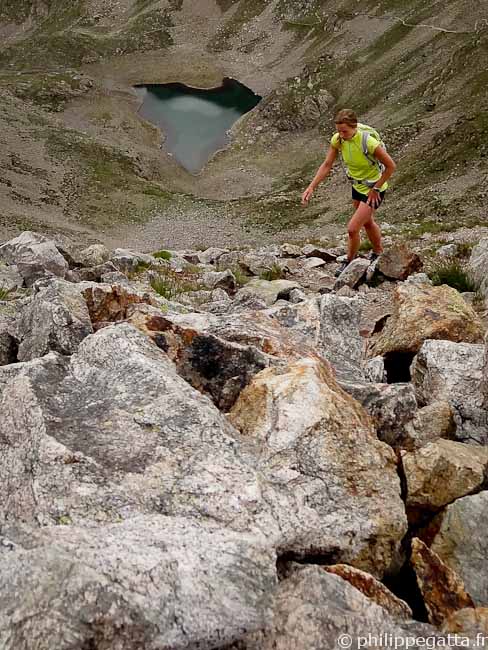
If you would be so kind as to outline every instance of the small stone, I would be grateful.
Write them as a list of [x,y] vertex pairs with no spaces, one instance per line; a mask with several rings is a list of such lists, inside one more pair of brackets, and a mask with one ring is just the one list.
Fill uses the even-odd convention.
[[441,247],[437,249],[436,254],[437,256],[445,258],[451,258],[456,256],[458,252],[458,245],[453,243],[454,244],[449,244]]
[[326,262],[321,258],[317,257],[310,257],[305,260],[303,264],[306,269],[312,269],[324,266]]
[[365,275],[370,264],[369,260],[362,258],[356,258],[350,263],[337,279],[333,288],[337,291],[346,285],[352,289],[356,287]]
[[331,249],[327,249],[311,244],[306,244],[301,250],[302,255],[308,258],[319,258],[327,262],[332,262],[337,260],[337,253]]

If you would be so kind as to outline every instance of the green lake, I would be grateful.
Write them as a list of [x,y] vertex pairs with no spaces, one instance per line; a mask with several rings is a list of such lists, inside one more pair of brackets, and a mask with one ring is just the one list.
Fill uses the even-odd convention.
[[142,102],[138,113],[145,119],[158,126],[166,135],[165,148],[188,172],[195,174],[202,170],[212,154],[226,146],[229,141],[228,132],[231,127],[241,116],[255,107],[262,98],[236,80],[225,78],[221,87],[210,89],[201,89],[193,88],[177,83],[161,85],[157,84],[139,85],[134,88]]

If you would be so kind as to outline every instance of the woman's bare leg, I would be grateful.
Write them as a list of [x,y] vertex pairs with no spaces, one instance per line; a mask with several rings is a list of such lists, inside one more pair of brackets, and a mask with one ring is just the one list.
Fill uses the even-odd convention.
[[378,255],[383,252],[381,231],[378,225],[374,219],[375,212],[373,209],[370,220],[364,224],[364,228],[367,234],[367,236],[373,247],[373,251]]
[[[359,202],[356,210],[348,224],[348,252],[347,256],[349,261],[352,261],[355,257],[358,251],[360,244],[360,235],[359,235],[361,228],[371,224],[373,210],[370,206],[363,202]],[[380,247],[381,245],[381,231],[380,234]]]

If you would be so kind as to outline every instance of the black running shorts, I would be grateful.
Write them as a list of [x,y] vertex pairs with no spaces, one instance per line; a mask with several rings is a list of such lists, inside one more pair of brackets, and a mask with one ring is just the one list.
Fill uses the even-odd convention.
[[[367,203],[368,197],[368,195],[363,194],[359,192],[353,187],[352,188],[352,199],[358,201],[362,202]],[[384,191],[379,193],[380,198],[379,203],[377,207],[379,207],[383,201],[385,194],[386,194],[386,190]]]

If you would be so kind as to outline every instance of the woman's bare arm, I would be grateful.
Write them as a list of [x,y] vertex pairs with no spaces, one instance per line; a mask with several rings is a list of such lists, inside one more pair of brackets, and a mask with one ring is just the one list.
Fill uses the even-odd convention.
[[326,157],[324,161],[318,169],[315,176],[302,196],[302,204],[307,205],[315,189],[329,174],[337,156],[337,151],[334,147],[330,146]]
[[381,187],[391,176],[394,172],[396,168],[396,164],[383,147],[378,146],[375,150],[374,153],[375,158],[383,164],[385,168],[380,178],[376,183],[376,187]]
[[[383,147],[378,146],[374,151],[374,157],[384,165],[384,170],[380,178],[375,183],[375,187],[380,188],[389,179],[396,169],[396,164]],[[367,204],[376,209],[380,203],[380,199],[373,187],[368,194]]]

